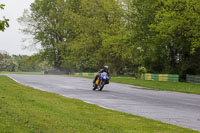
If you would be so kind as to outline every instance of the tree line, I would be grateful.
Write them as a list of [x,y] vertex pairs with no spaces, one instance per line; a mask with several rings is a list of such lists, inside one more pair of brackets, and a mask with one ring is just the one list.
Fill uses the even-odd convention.
[[16,72],[20,71],[23,72],[39,72],[44,71],[52,68],[49,66],[47,62],[43,60],[39,54],[31,55],[33,56],[21,55],[13,55],[11,56],[7,53],[9,52],[3,51],[1,49],[0,54],[0,73],[1,71]]
[[200,4],[198,0],[36,0],[31,5],[30,10],[25,10],[23,16],[17,20],[24,26],[22,30],[25,34],[33,35],[35,44],[41,44],[40,56],[56,69],[73,72],[78,71],[85,71],[89,72],[96,71],[104,65],[109,65],[113,74],[125,73],[130,72],[136,74],[140,72],[180,74],[183,79],[186,74],[200,74],[200,15]]

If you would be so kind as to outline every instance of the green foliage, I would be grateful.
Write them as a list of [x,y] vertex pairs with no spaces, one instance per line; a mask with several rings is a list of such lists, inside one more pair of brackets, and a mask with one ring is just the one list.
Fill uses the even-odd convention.
[[41,72],[47,70],[52,69],[52,67],[47,61],[42,58],[42,53],[35,54],[31,56],[25,55],[14,55],[10,56],[6,51],[0,51],[0,72],[4,71],[7,72]]
[[51,68],[47,63],[46,61],[42,60],[41,56],[40,54],[36,54],[31,56],[23,55],[13,55],[12,57],[14,61],[15,59],[16,64],[17,62],[18,67],[16,71],[27,72],[40,72],[45,70],[49,70],[47,69]]
[[[9,27],[8,21],[10,20],[8,18],[7,20],[4,16],[3,20],[0,20],[0,31],[4,31],[6,27]],[[4,4],[0,4],[0,10],[3,10],[5,5]]]
[[51,67],[47,62],[42,59],[40,54],[36,54],[31,56],[23,55],[14,55],[10,56],[7,52],[3,51],[0,51],[0,71],[13,72],[39,72],[47,70],[51,68]]
[[[156,22],[150,25],[151,31],[152,31],[156,34],[154,38],[154,39],[158,41],[156,42],[158,47],[155,49],[159,50],[161,49],[166,50],[161,52],[164,56],[166,58],[165,69],[168,72],[175,73],[179,73],[183,75],[187,73],[199,74],[200,72],[197,68],[193,66],[197,66],[195,64],[199,62],[199,56],[197,56],[197,53],[199,53],[200,43],[199,44],[200,37],[199,30],[200,32],[199,26],[200,28],[200,17],[199,15],[200,5],[198,0],[170,0],[164,1],[166,0],[161,0],[159,10],[156,11],[156,14],[154,20]],[[196,69],[196,70],[197,71],[193,70],[191,69]]]
[[[139,67],[141,66],[145,66],[149,72],[150,71],[151,71],[150,67],[147,65],[150,64],[146,61],[150,61],[151,64],[154,44],[154,39],[152,38],[154,35],[150,30],[149,25],[153,23],[154,23],[155,12],[157,8],[157,1],[159,0],[131,0],[128,4],[128,15],[129,21],[128,26],[131,31],[130,34],[131,34],[130,39],[131,45],[131,63],[134,67],[133,71],[135,71],[137,72]],[[159,71],[158,68],[157,71]]]
[[116,72],[123,68],[125,63],[125,59],[128,57],[128,53],[126,51],[128,48],[126,28],[126,23],[124,15],[124,11],[121,7],[121,3],[114,0],[109,1],[103,0],[96,1],[88,0],[72,0],[66,1],[58,0],[56,1],[45,0],[41,1],[35,1],[31,6],[31,13],[25,12],[23,17],[20,18],[19,21],[28,25],[35,24],[28,28],[23,29],[24,33],[28,33],[34,35],[34,39],[38,40],[41,44],[44,51],[44,56],[55,68],[62,69],[67,69],[71,71],[96,71],[105,64],[111,65]]
[[30,12],[26,10],[21,18],[19,18],[19,23],[26,25],[22,31],[26,34],[30,34],[34,36],[35,41],[41,44],[43,53],[42,58],[46,60],[54,68],[66,71],[96,71],[104,65],[109,65],[113,74],[121,73],[125,70],[131,72],[138,73],[138,68],[144,66],[147,70],[147,72],[156,73],[178,73],[183,79],[185,74],[200,74],[200,67],[198,54],[200,51],[200,36],[199,32],[200,22],[199,11],[200,6],[198,0],[143,0],[85,0],[36,0],[31,6]]
[[152,1],[142,0],[143,1],[132,0],[130,8],[131,9],[130,16],[131,20],[132,36],[134,50],[135,54],[134,56],[139,57],[140,60],[138,64],[147,68],[148,72],[157,73],[176,73],[180,74],[183,79],[186,73],[196,74],[200,73],[198,65],[199,56],[196,55],[199,53],[199,19],[199,10],[200,8],[198,0],[191,0],[193,1],[185,0],[157,0]]
[[3,51],[0,51],[0,71],[16,71],[17,67],[17,63],[13,60],[11,56],[9,56],[7,52]]

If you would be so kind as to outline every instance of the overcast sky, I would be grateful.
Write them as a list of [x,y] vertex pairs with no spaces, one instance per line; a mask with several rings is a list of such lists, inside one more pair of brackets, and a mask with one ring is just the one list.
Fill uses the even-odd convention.
[[29,49],[23,49],[23,45],[29,45],[27,44],[31,42],[22,42],[22,39],[26,37],[24,34],[19,31],[20,26],[17,21],[17,18],[21,17],[23,13],[24,9],[29,9],[30,4],[35,1],[33,0],[0,0],[0,4],[4,4],[6,5],[4,10],[0,10],[0,18],[1,20],[3,15],[4,16],[9,19],[11,20],[9,21],[10,27],[3,32],[0,31],[0,50],[4,50],[8,52],[10,55],[15,54],[24,54],[31,55],[37,51],[27,50]]

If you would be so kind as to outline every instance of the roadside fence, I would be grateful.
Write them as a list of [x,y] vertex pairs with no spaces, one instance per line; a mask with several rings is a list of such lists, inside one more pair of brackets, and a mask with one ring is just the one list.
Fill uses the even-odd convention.
[[179,75],[175,74],[158,74],[144,73],[143,75],[142,73],[141,79],[146,80],[153,80],[162,81],[166,81],[179,82]]
[[[148,80],[163,81],[168,81],[175,82],[179,82],[179,75],[177,74],[154,74],[148,73],[144,73],[141,75],[141,79],[144,80]],[[186,75],[186,81],[192,83],[200,83],[200,75]],[[80,72],[78,73],[74,73],[71,75],[78,76],[92,77],[96,76],[97,73],[90,73],[84,72]]]
[[190,83],[200,83],[200,75],[186,75],[186,81]]
[[82,72],[78,73],[73,73],[74,76],[84,76],[89,77],[94,76],[92,77],[96,76],[97,73],[91,73]]

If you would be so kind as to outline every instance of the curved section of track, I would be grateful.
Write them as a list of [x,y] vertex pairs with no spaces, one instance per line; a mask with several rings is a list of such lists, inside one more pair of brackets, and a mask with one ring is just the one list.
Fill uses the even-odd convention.
[[24,85],[28,86],[45,91],[59,94],[68,97],[79,99],[89,103],[96,104],[103,107],[128,113],[145,117],[180,126],[194,129],[200,131],[200,95],[187,94],[174,92],[162,91],[144,90],[137,86],[128,85],[116,83],[111,83],[108,85],[106,85],[102,92],[96,91],[92,91],[92,80],[83,78],[72,77],[56,76],[32,75],[22,75],[6,74],[11,78]]

